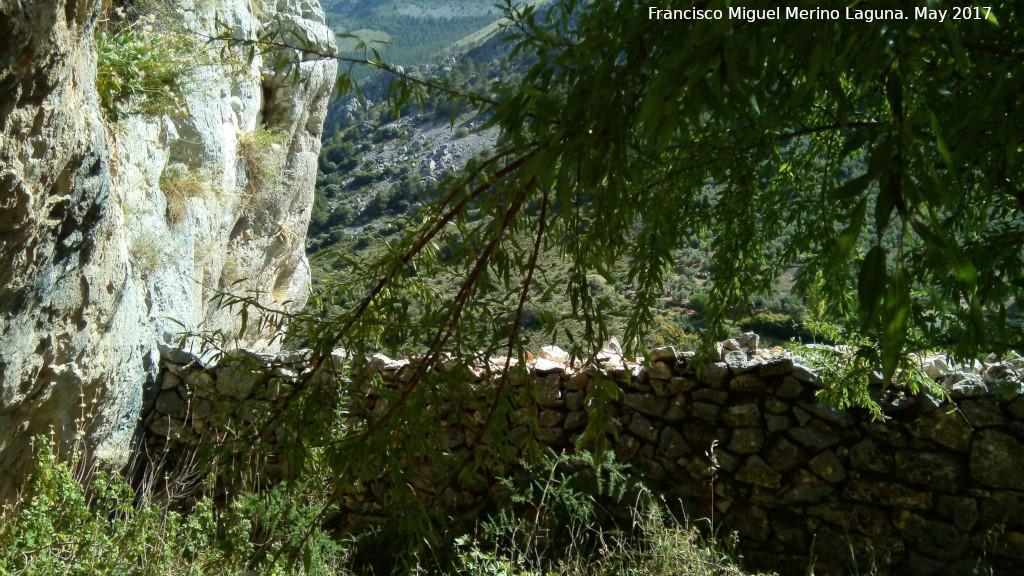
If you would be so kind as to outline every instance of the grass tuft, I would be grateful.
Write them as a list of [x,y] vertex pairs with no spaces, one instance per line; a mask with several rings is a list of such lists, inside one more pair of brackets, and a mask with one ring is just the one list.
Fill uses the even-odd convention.
[[254,130],[244,135],[240,140],[238,146],[238,152],[248,180],[247,191],[248,195],[253,198],[258,198],[274,191],[277,187],[284,163],[285,151],[282,146],[288,139],[288,135],[283,133],[269,130],[263,126],[259,126]]
[[167,504],[181,499],[159,486],[182,486],[173,478],[160,484],[153,475],[138,491],[120,477],[96,470],[84,470],[80,459],[59,459],[44,438],[37,439],[36,470],[25,486],[24,498],[0,511],[0,574],[121,576],[125,574],[238,576],[255,574],[345,576],[356,574],[436,574],[440,576],[500,575],[507,576],[751,576],[734,563],[735,554],[708,540],[694,527],[673,515],[666,501],[626,476],[627,469],[609,457],[600,463],[587,454],[551,456],[537,466],[525,465],[520,474],[503,482],[509,497],[502,509],[479,522],[475,531],[415,553],[378,530],[382,554],[359,561],[356,549],[368,542],[362,538],[333,533],[320,526],[321,511],[331,508],[331,480],[312,470],[293,482],[255,492],[243,491],[217,502],[197,493],[187,513]]
[[167,212],[167,221],[173,225],[179,224],[184,218],[186,211],[187,201],[192,198],[207,198],[209,193],[209,180],[196,171],[188,169],[180,165],[171,165],[166,168],[161,176],[159,184],[166,198]]

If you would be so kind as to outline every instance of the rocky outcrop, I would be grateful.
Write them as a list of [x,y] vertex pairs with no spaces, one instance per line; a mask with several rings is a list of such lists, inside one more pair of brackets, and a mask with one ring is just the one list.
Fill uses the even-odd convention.
[[[239,334],[237,311],[222,310],[211,298],[219,291],[252,292],[269,309],[298,308],[304,304],[309,277],[303,244],[311,210],[320,134],[337,65],[319,55],[333,52],[332,34],[316,1],[284,0],[277,2],[172,0],[165,13],[196,47],[196,65],[179,79],[184,106],[173,110],[111,118],[101,104],[97,89],[97,29],[108,16],[99,0],[36,0],[0,4],[0,203],[0,498],[12,495],[30,463],[30,438],[49,434],[65,450],[78,441],[93,455],[118,467],[128,461],[146,391],[155,391],[160,346],[172,343],[183,330],[210,329]],[[201,37],[217,34],[215,19],[228,24],[233,37],[250,40],[273,31],[278,39],[307,46],[307,50],[281,49],[229,62],[219,59],[220,44],[205,45]],[[279,134],[255,152],[274,168],[273,181],[254,183],[253,167],[244,158],[246,140],[267,133]],[[258,330],[252,317],[249,329],[238,336],[239,345],[259,350],[275,350],[274,330]],[[192,174],[194,193],[172,197],[165,184],[170,172]]]
[[[503,426],[512,444],[522,448],[534,443],[559,449],[573,448],[590,422],[602,423],[618,459],[691,503],[690,518],[714,518],[720,534],[739,533],[740,553],[752,564],[788,574],[804,574],[812,563],[816,574],[850,574],[874,565],[895,574],[968,574],[982,558],[997,574],[1016,574],[1024,557],[1024,393],[1020,376],[1024,359],[994,362],[967,373],[933,358],[923,364],[945,394],[912,393],[901,383],[871,386],[888,419],[876,422],[865,409],[840,410],[820,402],[815,393],[832,384],[795,358],[758,349],[755,335],[722,343],[718,361],[697,370],[690,354],[668,348],[655,350],[643,366],[624,360],[614,349],[601,354],[598,367],[572,366],[566,353],[550,346],[540,351],[525,373],[510,374],[516,404]],[[233,444],[238,461],[251,462],[255,453],[274,478],[287,477],[290,467],[274,446],[287,427],[260,427],[260,414],[278,414],[295,379],[331,377],[327,371],[313,372],[301,355],[276,357],[242,354],[214,367],[181,353],[163,359],[163,388],[147,418],[148,445],[154,457],[187,455],[254,427],[265,444],[247,452],[245,442]],[[486,391],[502,377],[500,361],[490,369],[445,370],[468,377],[463,389],[448,381],[445,385],[468,394],[435,414],[443,423],[428,433],[455,463],[481,443],[489,443],[480,433]],[[386,387],[354,397],[346,411],[357,419],[382,415],[417,363],[375,356],[367,366],[381,375]],[[370,483],[365,492],[345,499],[342,523],[352,524],[384,516],[383,487]],[[497,486],[445,488],[445,500],[471,507],[489,498]],[[426,482],[416,486],[429,498],[440,490]],[[598,388],[613,401],[595,405]],[[367,390],[346,380],[348,389]],[[328,365],[344,362],[338,355]]]

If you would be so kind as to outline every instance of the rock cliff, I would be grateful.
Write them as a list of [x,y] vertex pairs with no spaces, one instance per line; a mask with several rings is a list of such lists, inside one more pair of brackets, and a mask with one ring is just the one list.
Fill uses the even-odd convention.
[[[302,307],[310,277],[304,250],[323,122],[337,64],[318,55],[334,51],[333,39],[317,1],[173,0],[124,10],[98,0],[2,1],[0,9],[0,157],[0,498],[12,495],[31,463],[31,437],[47,433],[65,450],[77,441],[96,457],[118,467],[129,461],[145,393],[154,393],[160,346],[173,342],[183,330],[208,329],[238,334],[237,313],[219,308],[211,299],[219,290],[258,294],[259,302],[273,309]],[[152,27],[171,29],[194,50],[195,65],[175,80],[180,99],[173,108],[138,113],[112,108],[97,89],[97,72],[104,64],[98,36],[116,20],[115,12],[137,34],[142,47]],[[203,38],[226,33],[237,39],[275,38],[290,44],[302,43],[308,50],[233,51]],[[238,340],[239,347],[274,351],[274,332],[249,328]]]

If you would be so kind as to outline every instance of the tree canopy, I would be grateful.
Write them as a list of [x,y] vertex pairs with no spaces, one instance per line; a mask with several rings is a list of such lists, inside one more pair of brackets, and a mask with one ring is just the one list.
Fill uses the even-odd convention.
[[[425,342],[443,348],[456,341],[483,350],[496,334],[511,340],[524,303],[547,288],[535,265],[539,251],[554,250],[564,255],[572,269],[568,288],[587,337],[575,351],[590,350],[608,337],[591,279],[626,261],[635,292],[625,345],[639,343],[675,248],[696,237],[713,252],[710,324],[714,329],[789,266],[798,266],[797,291],[824,301],[828,315],[866,344],[865,357],[892,376],[904,352],[939,348],[966,357],[1021,348],[1021,330],[1006,319],[1022,292],[1024,182],[1020,161],[1024,48],[1015,4],[1002,2],[968,20],[917,19],[911,6],[902,20],[650,20],[646,4],[560,0],[540,9],[507,5],[509,40],[530,65],[521,82],[472,99],[503,133],[493,158],[454,180],[423,213],[422,225],[366,276],[385,280],[353,300],[357,316],[379,316],[376,335],[381,342],[404,340],[387,331],[446,326]],[[450,273],[456,283],[451,294],[437,300],[404,291],[427,273]],[[423,85],[400,77],[391,91],[396,104],[404,104]],[[407,313],[410,295],[422,303],[420,318],[398,328],[383,320]],[[785,253],[769,256],[763,249],[767,239],[786,238]],[[728,10],[724,2],[707,2],[704,8]],[[436,258],[438,245],[447,243],[446,258]]]

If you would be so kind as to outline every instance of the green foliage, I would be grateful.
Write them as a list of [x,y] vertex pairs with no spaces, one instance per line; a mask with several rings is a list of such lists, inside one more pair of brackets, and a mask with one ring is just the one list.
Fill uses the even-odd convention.
[[614,516],[599,502],[602,498],[614,504],[621,504],[629,500],[627,494],[635,496],[637,486],[627,476],[626,467],[615,462],[613,453],[608,451],[598,460],[589,451],[576,454],[546,455],[536,464],[525,463],[515,476],[503,480],[502,485],[508,494],[509,504],[482,524],[483,538],[500,548],[521,554],[521,562],[528,563],[538,556],[551,557],[555,551],[567,549],[580,530],[594,530],[603,524],[614,525]]
[[364,207],[360,217],[364,220],[375,218],[383,214],[388,204],[386,193],[382,191],[374,195]]
[[699,314],[704,315],[708,312],[710,300],[708,293],[699,293],[692,296],[689,301],[689,307]]
[[321,171],[327,173],[336,171],[340,171],[346,173],[356,168],[361,162],[360,156],[352,142],[347,141],[340,137],[328,139],[321,150],[320,158],[321,164]]
[[119,20],[97,28],[97,88],[103,108],[109,118],[114,119],[124,114],[163,114],[183,108],[183,80],[199,58],[193,40],[184,35],[159,28],[154,14],[149,14],[133,21]]
[[[343,228],[354,221],[356,217],[355,209],[347,205],[338,205],[332,209],[326,198],[321,195],[316,195],[314,203],[309,230],[309,236],[328,234],[328,240],[334,245],[344,240]],[[339,233],[336,237],[335,232]]]
[[[235,494],[225,503],[200,496],[185,514],[160,503],[157,496],[173,494],[136,492],[123,478],[103,472],[85,473],[77,459],[60,460],[44,438],[37,439],[36,469],[27,482],[23,499],[0,514],[0,573],[26,575],[110,576],[171,574],[233,576],[263,574],[328,576],[350,574],[361,565],[351,555],[351,544],[366,545],[380,529],[373,529],[344,544],[320,526],[331,511],[324,468],[312,467],[295,484],[282,484],[262,491]],[[627,467],[616,463],[610,452],[597,459],[588,452],[574,455],[544,455],[534,464],[526,463],[502,482],[503,506],[479,522],[476,533],[435,542],[427,555],[402,556],[394,540],[387,540],[387,556],[374,558],[377,567],[397,573],[478,574],[648,574],[741,574],[728,555],[708,544],[693,528],[679,524],[647,489],[630,477]],[[409,515],[411,508],[395,509],[394,519]]]
[[[904,348],[955,344],[961,353],[1020,343],[1020,332],[998,322],[998,312],[1018,281],[991,273],[983,290],[976,271],[1002,269],[1014,278],[1020,278],[1021,203],[1014,193],[1021,182],[1021,166],[1012,160],[1019,145],[1002,123],[1020,111],[1006,106],[1020,81],[1020,31],[984,21],[963,23],[975,46],[961,53],[932,22],[905,20],[880,29],[835,23],[782,21],[743,27],[727,19],[694,25],[683,35],[676,26],[648,26],[642,5],[561,3],[546,20],[528,7],[514,15],[521,49],[538,54],[540,61],[494,113],[518,153],[530,159],[518,176],[521,186],[534,181],[538,198],[549,186],[564,205],[585,189],[592,199],[566,214],[566,224],[594,223],[578,241],[587,251],[574,256],[582,266],[602,266],[626,249],[639,250],[629,277],[639,285],[630,324],[642,331],[680,230],[705,234],[713,251],[710,320],[712,328],[791,263],[801,264],[797,287],[819,272],[829,279],[824,288],[838,316],[860,270],[859,331],[883,349],[878,362],[889,375]],[[762,247],[792,224],[788,246],[772,260]],[[857,243],[873,203],[875,241]],[[924,309],[942,310],[943,332],[928,329]],[[883,253],[877,244],[890,229],[898,232],[897,249]],[[1009,16],[1015,8],[1006,2],[994,10]],[[1000,231],[984,239],[977,234],[994,228]],[[549,236],[560,225],[550,221]]]
[[655,576],[744,575],[730,556],[710,545],[694,529],[678,521],[663,502],[642,486],[629,481],[626,468],[609,457],[602,462],[582,455],[546,457],[539,466],[527,466],[516,479],[502,482],[508,493],[508,504],[481,525],[480,533],[473,537],[465,536],[457,540],[458,562],[461,574],[526,575],[616,575]]
[[[369,308],[398,306],[414,283],[400,269],[413,261],[427,271],[453,262],[433,262],[426,248],[455,238],[475,248],[458,264],[464,296],[425,307],[423,319],[436,315],[457,319],[435,342],[499,342],[510,337],[508,327],[489,311],[497,302],[512,303],[552,287],[536,272],[540,248],[557,250],[570,262],[566,293],[584,330],[574,353],[596,349],[609,335],[606,307],[590,278],[612,280],[612,267],[627,262],[626,283],[632,287],[624,341],[629,348],[643,347],[677,250],[697,236],[712,255],[706,343],[719,338],[734,311],[753,309],[753,295],[769,293],[783,270],[797,265],[796,291],[826,305],[826,316],[849,327],[863,345],[880,350],[872,357],[887,378],[893,375],[904,351],[944,347],[966,356],[1021,346],[1021,329],[1005,321],[1006,308],[1023,283],[1020,144],[1013,127],[1022,124],[1021,109],[1010,106],[1021,84],[1021,30],[981,20],[951,30],[927,20],[892,21],[884,27],[850,27],[841,22],[781,21],[748,26],[729,20],[650,27],[643,5],[564,2],[545,8],[507,6],[514,52],[535,59],[519,86],[498,87],[502,99],[474,98],[505,134],[490,162],[449,182],[422,226],[409,231],[374,269],[387,288],[365,291]],[[416,83],[400,77],[391,95],[397,108],[414,99]],[[992,7],[1005,23],[1016,18],[1012,3]]]
[[651,340],[651,346],[656,347],[673,346],[680,350],[697,350],[700,343],[700,337],[694,330],[692,321],[687,317],[677,314],[663,314],[655,317],[650,330]]
[[806,327],[802,319],[787,314],[767,312],[756,314],[739,320],[735,323],[745,331],[754,331],[763,338],[770,338],[780,342],[795,339],[802,341],[814,340],[814,334]]
[[352,179],[351,186],[356,187],[362,187],[380,181],[382,176],[380,172],[359,171],[352,173]]
[[0,573],[30,575],[109,576],[178,574],[187,575],[214,574],[228,576],[258,573],[326,575],[348,573],[341,567],[346,551],[316,525],[323,498],[309,483],[298,487],[277,486],[263,494],[240,494],[225,507],[216,507],[211,499],[201,499],[187,516],[164,508],[150,495],[136,493],[123,478],[98,471],[84,480],[78,461],[59,461],[44,438],[37,440],[36,471],[25,486],[25,497],[16,505],[5,509],[0,520]]
[[[877,369],[882,365],[881,352],[866,341],[865,337],[842,327],[822,322],[809,322],[805,328],[823,342],[843,342],[841,346],[819,346],[795,345],[795,351],[809,363],[817,368],[819,381],[824,385],[815,395],[822,401],[840,408],[855,406],[867,407],[874,419],[881,420],[887,418],[878,402],[880,396],[872,396],[871,384],[873,378],[878,383],[886,382],[912,396],[926,390],[947,400],[947,393],[923,372],[918,361],[910,357],[900,357],[890,376],[885,376]],[[882,391],[876,388],[877,394]]]

